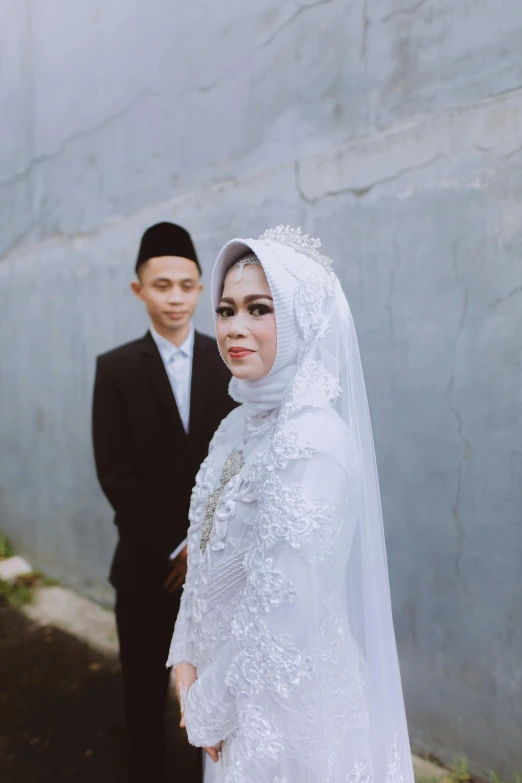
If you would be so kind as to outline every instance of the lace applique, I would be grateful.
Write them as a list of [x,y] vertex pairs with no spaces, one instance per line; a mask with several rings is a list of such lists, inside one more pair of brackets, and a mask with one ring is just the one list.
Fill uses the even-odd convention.
[[256,548],[248,556],[246,560],[246,572],[250,575],[244,593],[243,601],[246,608],[251,614],[256,614],[260,611],[266,613],[285,602],[290,603],[296,599],[297,593],[289,581],[284,578],[281,573],[274,568],[272,558],[263,559],[264,553],[262,549]]
[[[321,626],[321,636],[318,644],[312,651],[311,657],[315,665],[311,678],[296,684],[285,701],[278,699],[278,716],[275,726],[285,739],[287,756],[298,759],[311,769],[324,770],[324,782],[330,781],[333,760],[351,729],[368,729],[369,721],[366,699],[365,668],[364,659],[352,635],[343,628],[336,613],[326,609]],[[317,732],[318,715],[321,715],[321,733]]]
[[345,781],[345,783],[371,783],[371,775],[368,767],[368,763],[364,760],[355,762],[353,767],[351,771]]
[[186,707],[186,725],[188,737],[191,744],[200,747],[216,744],[230,735],[237,723],[237,717],[234,705],[230,704],[225,706],[213,687],[210,697],[204,693],[200,680],[196,680],[189,690]]
[[322,685],[328,718],[329,732],[332,744],[337,745],[342,741],[348,729],[367,729],[369,725],[369,717],[366,699],[366,666],[362,655],[353,636],[344,629],[338,615],[326,608],[325,617],[321,626],[321,660],[323,665],[324,677]]
[[303,439],[298,432],[294,430],[288,425],[284,425],[275,431],[267,452],[266,457],[262,460],[270,470],[274,469],[281,470],[286,468],[290,461],[312,457],[317,450]]
[[268,762],[275,762],[285,753],[283,738],[274,728],[265,715],[263,708],[258,705],[246,704],[240,709],[239,716],[240,734],[235,741],[237,745],[241,744],[241,755],[245,762],[255,761],[261,768]]
[[250,416],[246,418],[244,426],[244,439],[248,440],[255,437],[260,437],[266,434],[272,429],[279,412],[279,408],[273,410],[260,413],[254,416]]
[[400,733],[398,729],[395,735],[393,744],[388,764],[388,767],[386,779],[386,783],[404,783],[404,777],[403,779],[400,748]]
[[190,525],[189,530],[189,538],[196,528],[199,530],[203,518],[206,501],[210,493],[213,489],[214,473],[213,461],[210,453],[203,462],[196,476],[195,483],[192,491],[188,517]]
[[[261,780],[260,771],[265,770],[283,758],[285,752],[284,739],[272,725],[265,715],[263,708],[258,705],[246,705],[240,707],[238,719],[240,728],[236,731],[229,741],[224,743],[221,764],[221,768],[216,776],[220,783],[257,783]],[[267,783],[285,783],[285,778],[268,776],[261,779]],[[254,778],[249,773],[254,766],[255,770]]]
[[[267,469],[259,482],[260,495],[257,522],[258,534],[267,550],[279,542],[285,542],[295,549],[305,548],[312,541],[314,532],[325,526],[331,525],[336,502],[323,495],[312,498],[299,483],[287,485],[283,483],[278,475]],[[324,559],[324,554],[317,551],[318,559]],[[314,538],[314,545],[319,544],[318,540]]]
[[328,299],[335,295],[335,287],[333,279],[326,274],[319,277],[307,277],[302,279],[297,286],[294,298],[294,303],[297,321],[304,341],[304,350],[308,350],[312,341],[327,334],[331,327],[331,323],[329,317],[325,315],[325,305]]
[[249,616],[241,610],[232,621],[231,629],[241,649],[231,662],[225,680],[232,693],[237,696],[249,696],[267,690],[275,692],[284,698],[288,697],[292,689],[302,681],[311,677],[313,670],[313,664],[310,657],[302,654],[289,637],[276,636],[270,632],[263,621],[253,616]]
[[341,391],[338,379],[328,372],[323,363],[313,359],[309,358],[302,362],[295,377],[286,394],[282,406],[283,414],[287,416],[306,407],[324,407],[338,396]]

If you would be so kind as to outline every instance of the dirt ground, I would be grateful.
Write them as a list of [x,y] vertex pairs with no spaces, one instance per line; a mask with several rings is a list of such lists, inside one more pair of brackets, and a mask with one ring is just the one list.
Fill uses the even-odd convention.
[[[37,627],[23,615],[0,599],[0,783],[60,783],[73,780],[77,783],[126,783],[126,749],[120,676],[118,660],[94,652],[74,638],[50,627]],[[170,704],[168,718],[168,733],[172,740],[169,750],[170,780],[199,783],[200,778],[190,763],[191,756],[184,753],[186,739],[177,726],[179,721],[176,705]]]

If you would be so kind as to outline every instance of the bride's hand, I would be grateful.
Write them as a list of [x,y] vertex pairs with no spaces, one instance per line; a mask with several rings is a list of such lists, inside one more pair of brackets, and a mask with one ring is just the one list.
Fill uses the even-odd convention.
[[180,726],[184,728],[186,724],[184,714],[186,701],[190,688],[197,678],[197,669],[192,665],[188,663],[182,663],[175,667],[176,685],[176,692],[181,712],[181,719]]
[[212,747],[204,747],[204,749],[208,754],[215,764],[219,759],[219,753],[222,747],[222,743],[220,741],[216,746]]

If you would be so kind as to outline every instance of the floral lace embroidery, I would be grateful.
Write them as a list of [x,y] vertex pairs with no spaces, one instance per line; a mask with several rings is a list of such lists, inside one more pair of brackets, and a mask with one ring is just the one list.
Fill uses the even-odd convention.
[[[369,721],[366,699],[366,675],[364,659],[355,641],[347,629],[343,628],[336,613],[325,608],[318,645],[311,651],[314,669],[310,678],[295,685],[285,701],[278,700],[278,716],[274,725],[285,739],[287,756],[297,759],[311,769],[323,770],[325,783],[330,782],[332,761],[345,739],[350,729],[368,729]],[[321,732],[316,731],[320,715]]]
[[309,656],[304,656],[290,638],[273,635],[261,619],[246,615],[241,610],[233,620],[231,629],[241,649],[230,664],[225,680],[232,693],[237,696],[251,696],[266,690],[272,691],[287,699],[291,691],[303,680],[311,677],[313,670],[313,662]]
[[368,763],[364,760],[355,762],[353,767],[351,771],[345,781],[345,783],[371,783],[371,775],[368,767]]
[[322,644],[321,659],[324,666],[324,678],[322,688],[329,718],[329,729],[334,745],[340,744],[348,728],[367,729],[369,725],[369,717],[366,699],[366,667],[362,654],[353,637],[343,627],[337,614],[326,608],[321,630],[321,640]]
[[283,425],[275,430],[265,457],[263,458],[263,462],[270,469],[284,470],[291,461],[307,458],[311,458],[316,451],[316,449],[303,439],[301,435],[289,425]]
[[400,749],[400,733],[398,729],[395,735],[387,770],[386,783],[404,783],[404,778],[402,773],[402,769]]
[[202,687],[201,680],[197,679],[190,688],[187,700],[185,717],[188,737],[191,744],[198,746],[213,745],[231,733],[237,723],[237,718],[234,705],[225,705],[213,687],[210,694],[205,694]]
[[[260,783],[260,770],[266,769],[283,758],[285,751],[284,738],[274,728],[266,717],[262,707],[255,705],[246,704],[239,709],[238,720],[239,729],[223,745],[222,759],[218,765],[216,780],[220,783]],[[272,783],[285,783],[285,779],[271,776],[267,777],[263,776],[263,780]],[[254,779],[247,771],[247,767],[251,769],[254,764],[256,771]]]
[[241,744],[241,757],[247,762],[256,761],[262,768],[267,762],[274,762],[283,755],[285,749],[282,736],[275,730],[259,705],[246,704],[239,710],[239,721],[241,737],[241,743],[238,742],[239,736],[235,740],[236,744]]
[[327,298],[334,296],[335,288],[332,278],[328,275],[323,275],[319,278],[311,277],[305,278],[299,282],[295,292],[294,303],[297,319],[304,341],[304,350],[308,349],[312,340],[325,335],[331,327],[330,319],[324,313]]
[[332,400],[338,396],[341,390],[338,379],[328,372],[323,363],[310,358],[302,362],[296,375],[288,390],[282,405],[282,412],[285,417],[304,408],[309,407],[319,408],[324,407]]
[[263,550],[257,547],[247,557],[245,562],[246,572],[250,574],[243,596],[244,605],[250,613],[255,614],[260,611],[266,613],[280,605],[284,602],[291,603],[297,598],[297,593],[289,581],[284,578],[281,573],[274,568],[272,558],[263,559]]
[[[265,549],[269,549],[279,542],[285,542],[295,549],[305,549],[313,542],[314,547],[319,547],[320,541],[312,535],[319,529],[330,526],[334,519],[335,501],[323,495],[312,499],[301,484],[296,483],[288,485],[283,483],[277,473],[266,469],[258,478],[259,494],[259,506],[257,520],[258,533]],[[316,555],[319,560],[324,559],[324,553],[317,548]]]

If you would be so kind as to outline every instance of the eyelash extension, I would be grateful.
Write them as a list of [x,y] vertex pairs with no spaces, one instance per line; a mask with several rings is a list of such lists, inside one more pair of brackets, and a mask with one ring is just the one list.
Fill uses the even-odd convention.
[[[269,314],[273,313],[273,309],[268,305],[264,303],[259,303],[251,302],[247,307],[248,312],[252,315],[254,310],[259,310],[261,315]],[[231,311],[234,312],[232,307],[224,305],[216,308],[216,313],[222,317],[226,317],[227,312]]]
[[247,309],[251,314],[253,310],[260,310],[262,314],[269,314],[273,312],[273,309],[268,305],[264,303],[258,302],[260,303],[253,302],[249,304]]

